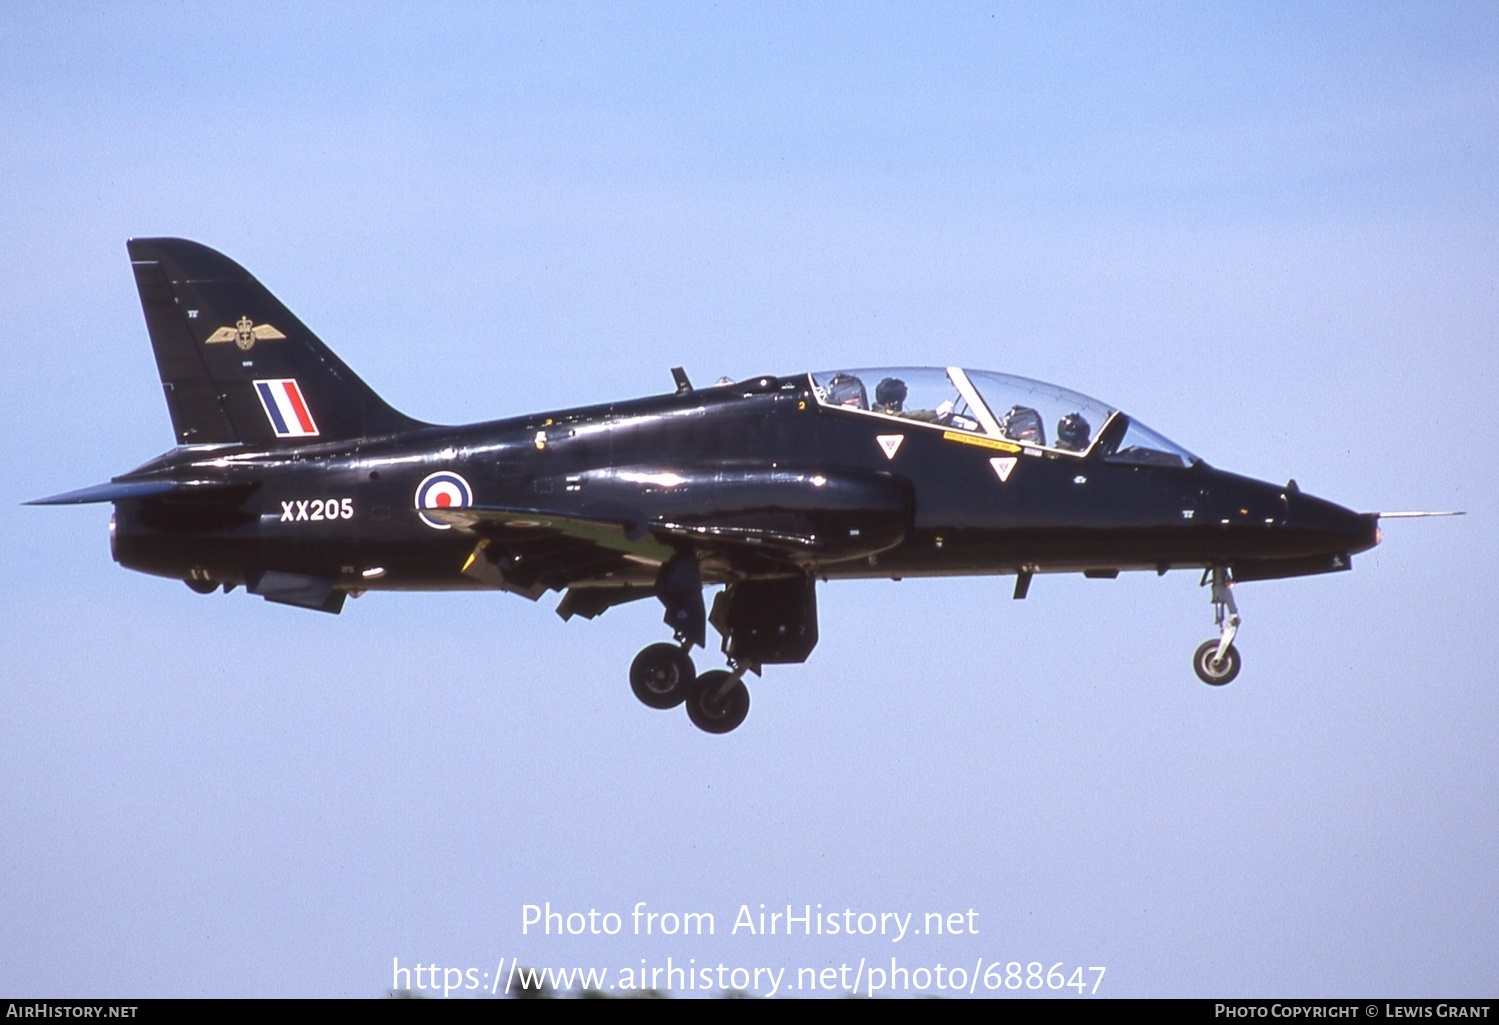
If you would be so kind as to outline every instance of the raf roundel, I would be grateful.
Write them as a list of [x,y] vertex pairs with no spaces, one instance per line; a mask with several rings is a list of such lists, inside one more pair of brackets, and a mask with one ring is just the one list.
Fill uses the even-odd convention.
[[449,529],[451,525],[432,518],[419,511],[426,509],[464,508],[470,506],[473,500],[472,489],[464,477],[449,471],[440,471],[429,475],[420,482],[415,493],[415,506],[423,522],[436,529]]

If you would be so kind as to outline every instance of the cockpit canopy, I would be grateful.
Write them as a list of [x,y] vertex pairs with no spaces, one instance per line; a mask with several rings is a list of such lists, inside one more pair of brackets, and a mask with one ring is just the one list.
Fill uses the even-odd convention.
[[1104,403],[1061,387],[1011,375],[963,368],[853,368],[811,374],[816,399],[823,405],[951,431],[961,431],[1080,457],[1097,450],[1108,461],[1183,467],[1197,463],[1196,456]]

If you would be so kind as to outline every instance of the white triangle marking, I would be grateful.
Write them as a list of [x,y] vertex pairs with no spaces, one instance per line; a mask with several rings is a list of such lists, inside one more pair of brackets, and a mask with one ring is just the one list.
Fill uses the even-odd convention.
[[904,435],[882,435],[876,437],[888,460],[893,460],[904,439]]
[[991,464],[1002,483],[1007,482],[1010,475],[1017,464],[1018,460],[1014,457],[998,457],[989,459]]

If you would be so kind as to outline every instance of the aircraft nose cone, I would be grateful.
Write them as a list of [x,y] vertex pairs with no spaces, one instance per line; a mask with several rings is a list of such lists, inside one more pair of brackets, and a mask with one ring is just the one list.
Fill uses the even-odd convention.
[[1332,502],[1301,493],[1289,495],[1287,525],[1292,529],[1316,540],[1317,547],[1327,552],[1354,554],[1370,549],[1379,543],[1378,516],[1358,513]]

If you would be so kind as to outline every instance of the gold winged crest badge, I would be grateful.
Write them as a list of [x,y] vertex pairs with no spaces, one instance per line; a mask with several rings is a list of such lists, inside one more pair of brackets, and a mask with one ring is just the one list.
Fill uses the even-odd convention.
[[256,325],[246,316],[242,316],[233,327],[220,327],[206,339],[206,344],[234,342],[241,350],[249,351],[257,341],[280,340],[286,337],[281,331],[267,324]]

